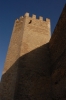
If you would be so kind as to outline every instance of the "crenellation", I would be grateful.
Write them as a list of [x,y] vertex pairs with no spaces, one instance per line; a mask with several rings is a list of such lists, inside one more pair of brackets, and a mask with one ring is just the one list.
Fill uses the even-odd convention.
[[15,24],[20,24],[18,23],[22,22],[24,17],[22,15],[20,18],[15,20]]
[[50,19],[48,18],[45,19],[47,20],[45,21],[50,22]]
[[23,16],[21,16],[20,19],[23,19]]
[[[24,21],[24,18],[26,16],[28,16],[28,17],[26,17],[27,19],[26,18],[26,23],[25,24],[27,28],[33,29],[34,32],[37,30],[37,32],[43,33],[44,29],[47,33],[44,34],[47,34],[50,28],[50,23],[47,23],[51,21],[47,18],[46,17],[46,21],[42,19],[44,18],[41,16],[39,16],[39,19],[36,19],[36,15],[33,14],[32,17],[29,17],[29,16],[29,13],[25,13],[24,17],[22,15],[20,18],[16,20],[16,22],[17,32],[20,28],[21,27],[21,23],[25,22]],[[40,28],[38,29],[36,28]]]
[[23,18],[25,17],[21,16],[19,19],[20,22],[23,22]]
[[32,17],[34,19],[36,19],[36,15],[33,14]]
[[20,22],[19,21],[19,19],[16,19],[16,23]]
[[29,13],[27,11],[24,16],[25,17],[29,17]]
[[19,19],[15,20],[15,26],[17,30],[19,30],[22,24],[24,19],[22,15]]
[[41,16],[39,16],[39,20],[43,21],[43,17]]
[[36,18],[36,15],[34,13],[31,18],[28,12],[27,12],[23,15],[25,16],[21,16],[18,20],[17,18],[16,22],[19,22],[19,20],[23,20],[24,17],[29,17],[27,18],[34,21],[34,19],[37,19],[35,21],[39,21],[46,22],[44,21],[50,22],[50,19],[48,18],[47,17],[45,21],[44,18],[41,16],[38,17],[40,18]]
[[[35,19],[35,20],[31,18],[29,18],[29,20],[28,24],[29,22],[28,27],[31,27],[32,26],[36,28],[39,27],[39,29],[43,29],[47,30],[45,29],[50,28],[50,23],[48,23],[48,22],[43,20],[42,22],[42,19],[44,18],[40,17],[40,19]],[[48,26],[49,26],[49,27],[48,28]]]
[[19,21],[19,19],[16,19],[15,22],[14,26],[15,24],[15,27],[18,27]]

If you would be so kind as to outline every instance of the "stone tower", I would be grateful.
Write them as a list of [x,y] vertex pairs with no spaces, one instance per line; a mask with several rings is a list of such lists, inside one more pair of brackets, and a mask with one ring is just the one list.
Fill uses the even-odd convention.
[[50,40],[50,20],[48,19],[47,18],[45,22],[42,17],[39,17],[39,19],[36,19],[36,16],[34,15],[31,17],[29,17],[29,13],[27,13],[23,16],[25,17],[21,17],[15,21],[14,27],[7,54],[5,63],[2,77],[0,85],[0,100],[66,100],[66,3],[65,5],[59,19],[57,24],[55,28],[52,36]]
[[[29,17],[29,13],[26,13],[25,15],[16,20],[14,26],[10,42],[8,50],[4,67],[2,78],[2,86],[3,88],[1,92],[2,94],[0,95],[5,94],[2,96],[2,100],[45,100],[43,99],[47,100],[47,95],[49,99],[48,100],[50,99],[50,80],[49,76],[50,74],[49,70],[50,66],[49,56],[48,43],[50,39],[50,19],[46,18],[45,22],[43,19],[44,18],[40,16],[39,19],[36,19],[36,15],[32,15],[32,17]],[[47,88],[46,86],[47,84]]]
[[[24,16],[23,18],[23,16],[16,20],[14,26],[10,42],[8,50],[4,67],[2,78],[2,88],[3,86],[2,92],[4,95],[2,97],[3,100],[29,100],[25,98],[34,98],[30,100],[37,99],[35,100],[40,100],[39,95],[39,93],[32,93],[35,92],[35,89],[32,92],[32,87],[37,88],[36,87],[37,86],[34,87],[35,84],[36,86],[35,81],[39,82],[39,80],[37,81],[38,74],[44,73],[41,71],[44,70],[46,70],[46,68],[44,69],[42,67],[44,64],[45,66],[46,67],[47,62],[45,58],[45,64],[42,60],[46,57],[44,56],[43,58],[43,49],[41,48],[46,48],[45,53],[47,53],[48,46],[43,47],[45,46],[44,45],[48,44],[48,43],[50,39],[50,19],[46,18],[45,22],[43,19],[44,18],[40,16],[39,19],[36,19],[36,15],[32,15],[32,17],[29,17],[29,13],[26,13]],[[26,78],[26,74],[27,76],[27,77],[31,77],[30,79]],[[23,85],[23,82],[25,82],[25,88]],[[24,87],[24,90],[20,90],[20,88],[22,88]],[[39,71],[40,72],[36,72],[38,67]],[[43,65],[41,65],[41,62],[43,62]],[[33,83],[31,83],[31,80],[33,80]],[[18,97],[14,95],[18,94]],[[37,89],[38,88],[40,84],[39,83]],[[31,84],[29,87],[28,84]],[[27,81],[27,85],[26,87],[26,83]],[[24,79],[22,78],[23,76],[24,78]],[[34,78],[35,76],[35,80]],[[42,82],[41,84],[43,84]],[[40,92],[40,89],[39,90]]]

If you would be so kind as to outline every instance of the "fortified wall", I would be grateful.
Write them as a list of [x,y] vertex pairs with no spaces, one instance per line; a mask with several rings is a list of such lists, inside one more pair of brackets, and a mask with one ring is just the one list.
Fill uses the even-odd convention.
[[53,98],[56,98],[56,100],[65,100],[66,98],[66,5],[65,5],[59,19],[54,31],[49,43],[49,47],[51,56],[51,63],[52,77],[51,75],[52,79],[52,92]]
[[31,18],[27,12],[26,14],[15,21],[14,27],[11,38],[7,54],[5,63],[2,77],[1,82],[1,92],[0,90],[1,97],[0,95],[1,100],[66,100],[66,4],[65,7],[64,7],[60,17],[54,31],[52,36],[50,40],[50,19],[46,18],[46,20],[43,20],[43,17],[39,17],[39,19],[36,19],[36,15],[33,15]]
[[[32,15],[32,17],[29,16],[29,13],[26,13],[26,14],[15,21],[14,27],[11,38],[7,54],[5,63],[1,82],[2,86],[2,89],[1,93],[3,93],[1,97],[2,97],[2,100],[20,100],[33,99],[37,99],[39,100],[43,98],[47,98],[47,95],[50,99],[50,76],[49,78],[50,73],[49,68],[50,70],[50,64],[48,43],[50,39],[50,19],[46,18],[46,20],[43,20],[43,17],[39,17],[39,19],[36,19],[36,15]],[[49,87],[46,87],[46,83],[47,85]],[[40,91],[41,89],[41,93]]]

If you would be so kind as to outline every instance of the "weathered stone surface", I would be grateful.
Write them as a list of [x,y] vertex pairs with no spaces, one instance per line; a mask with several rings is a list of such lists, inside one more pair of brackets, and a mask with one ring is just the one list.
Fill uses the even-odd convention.
[[12,35],[9,46],[5,63],[2,77],[0,85],[0,99],[3,100],[66,100],[66,4],[62,12],[51,39],[50,38],[50,19],[46,18],[46,21],[43,21],[43,17],[40,16],[39,19],[36,19],[36,15],[32,15],[32,17],[29,17],[29,13],[26,13],[23,18],[23,16],[16,20],[15,23]]
[[65,6],[60,17],[55,29],[52,37],[49,43],[50,52],[51,56],[52,66],[51,65],[52,73],[52,77],[51,75],[52,79],[52,93],[54,100],[66,100],[66,6]]
[[66,6],[65,6],[62,12],[57,24],[53,33],[52,38],[51,37],[49,44],[50,42],[49,48],[50,46],[51,57],[52,63],[55,63],[57,59],[59,59],[62,54],[66,48]]
[[51,100],[51,88],[50,84],[51,86],[50,82],[51,84],[50,73],[50,63],[49,59],[50,61],[49,57],[48,44],[47,44],[45,45],[44,45],[26,54],[20,58],[19,63],[19,65],[18,72],[19,70],[18,74],[19,72],[18,77],[18,82],[17,80],[18,86],[17,84],[16,89],[15,100],[22,100],[20,99],[25,100],[43,100],[45,98],[47,100]]
[[[36,15],[34,15],[31,17],[29,17],[29,13],[26,13],[24,17],[21,17],[15,21],[15,23],[12,35],[10,42],[5,63],[1,82],[2,84],[2,89],[1,93],[5,94],[3,95],[2,96],[2,100],[10,100],[14,99],[25,100],[29,98],[38,100],[46,98],[46,100],[48,95],[49,100],[50,100],[50,76],[49,78],[50,72],[49,73],[50,66],[50,62],[48,56],[49,56],[49,52],[48,43],[50,39],[50,19],[47,18],[44,22],[41,16],[39,19],[36,19]],[[47,85],[48,87],[45,86]],[[44,87],[43,85],[44,83]]]

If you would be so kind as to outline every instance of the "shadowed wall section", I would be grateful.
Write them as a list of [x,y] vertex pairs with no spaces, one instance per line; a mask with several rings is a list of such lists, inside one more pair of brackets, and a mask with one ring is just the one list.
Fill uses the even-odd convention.
[[51,85],[50,70],[50,59],[49,50],[48,46],[50,45],[46,44],[28,53],[21,57],[20,56],[18,71],[18,79],[17,83],[18,83],[16,87],[15,98],[15,100],[22,100],[20,99],[25,100],[45,100],[43,99],[47,100],[51,100]]
[[49,45],[51,57],[52,65],[51,67],[52,71],[52,91],[53,99],[56,100],[66,100],[66,4],[65,7],[64,7],[58,22],[56,26],[51,39],[50,40]]
[[[25,100],[44,100],[44,97],[47,100],[51,100],[51,85],[50,70],[50,58],[49,49],[49,45],[48,43],[40,47],[35,49],[28,53],[17,59],[16,61],[4,75],[3,73],[2,80],[3,78],[2,82],[3,88],[2,92],[3,94],[4,92],[4,96],[2,93],[2,98],[1,100],[7,100],[4,98],[8,98],[8,100],[10,99],[9,95],[11,95],[11,91],[13,90],[11,86],[12,86],[13,82],[12,84],[12,80],[14,76],[15,75],[14,73],[16,69],[17,65],[18,67],[17,76],[17,80],[15,84],[15,85],[14,89],[15,87],[14,95],[13,99],[16,100],[22,100],[20,99]],[[7,96],[7,91],[9,91],[9,93]],[[12,76],[12,79],[11,78]]]

